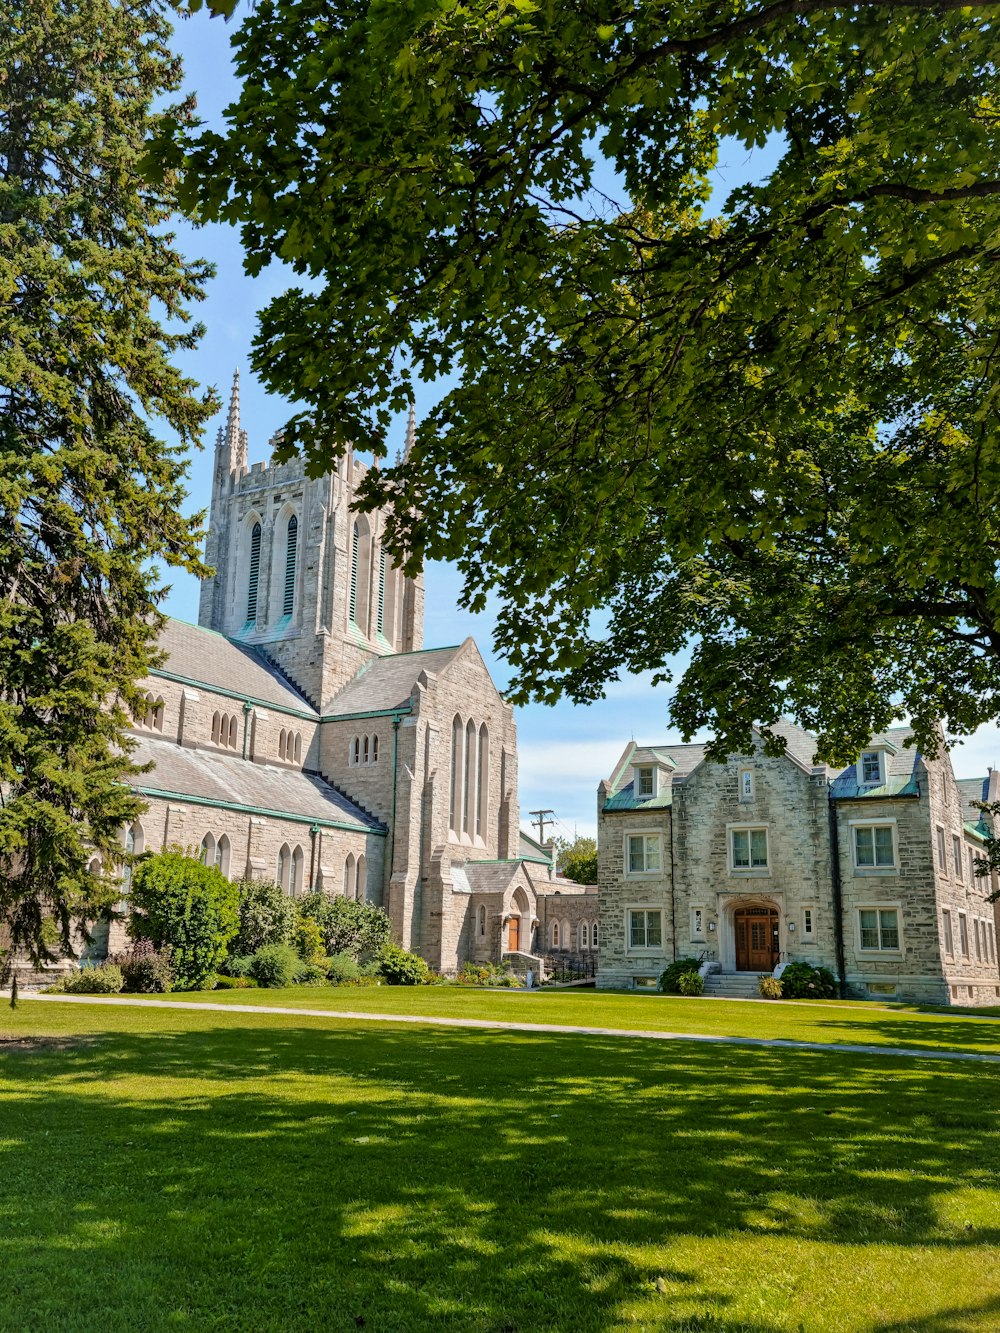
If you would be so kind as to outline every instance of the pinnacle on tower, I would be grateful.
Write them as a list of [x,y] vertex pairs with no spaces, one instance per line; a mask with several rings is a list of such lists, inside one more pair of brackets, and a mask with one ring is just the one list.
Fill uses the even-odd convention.
[[409,459],[415,440],[416,421],[415,414],[415,406],[411,399],[409,410],[403,457],[404,462]]
[[225,430],[226,442],[230,450],[230,456],[232,465],[239,475],[248,470],[248,446],[247,435],[240,425],[239,370],[237,366],[234,372],[229,408]]

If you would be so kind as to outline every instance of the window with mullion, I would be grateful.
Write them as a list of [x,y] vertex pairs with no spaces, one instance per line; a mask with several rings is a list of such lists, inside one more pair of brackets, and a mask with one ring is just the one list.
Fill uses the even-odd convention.
[[891,824],[855,827],[855,863],[860,868],[889,868],[894,866],[893,832]]
[[895,951],[899,949],[898,913],[896,909],[859,909],[860,943],[863,950],[876,950]]
[[732,864],[734,869],[766,869],[768,865],[767,829],[733,829],[732,834]]
[[662,946],[662,917],[660,910],[634,909],[629,912],[630,926],[629,930],[630,948],[658,948]]

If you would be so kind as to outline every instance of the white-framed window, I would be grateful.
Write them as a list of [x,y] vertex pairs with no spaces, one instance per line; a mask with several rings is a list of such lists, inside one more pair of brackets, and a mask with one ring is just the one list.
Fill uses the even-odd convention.
[[957,879],[961,880],[963,876],[963,869],[962,846],[961,840],[957,835],[953,835],[953,855],[955,874]]
[[626,835],[626,872],[628,876],[651,875],[660,875],[662,867],[662,839],[659,833],[639,833]]
[[730,866],[733,871],[767,870],[769,866],[768,847],[768,832],[766,827],[735,827],[730,829]]
[[878,750],[866,750],[861,753],[859,769],[860,784],[866,786],[879,786],[883,784],[883,752]]
[[981,923],[979,918],[973,918],[975,952],[977,961],[982,964],[983,958],[983,954],[981,934]]
[[662,949],[662,911],[658,908],[635,907],[627,909],[629,950],[652,949]]
[[813,939],[815,934],[815,908],[804,908],[802,915],[803,939]]
[[952,912],[948,909],[942,909],[942,924],[943,946],[944,952],[949,956],[954,956],[954,940],[952,920]]
[[937,837],[938,869],[942,873],[946,873],[946,867],[945,832],[942,826],[938,826],[936,831]]
[[895,827],[894,823],[852,823],[853,835],[852,841],[853,847],[855,868],[859,870],[893,869],[896,865],[895,848]]
[[975,861],[976,857],[974,848],[970,846],[968,849],[968,865],[970,886],[974,888],[976,884],[975,865]]
[[739,797],[740,801],[745,802],[752,801],[754,794],[754,772],[750,769],[741,769],[739,772],[738,782],[739,786]]
[[589,923],[584,921],[579,924],[578,931],[578,948],[581,952],[589,950]]
[[862,951],[877,951],[900,952],[899,908],[871,907],[858,909],[859,946]]
[[958,913],[960,951],[963,957],[970,958],[968,924],[967,914],[962,912]]
[[691,908],[691,933],[693,937],[699,937],[704,935],[704,912],[702,908]]
[[650,797],[656,795],[656,776],[654,766],[642,766],[635,770],[637,779],[636,788],[636,794],[640,797]]
[[555,949],[560,948],[560,924],[555,920],[551,925],[550,933],[551,947]]

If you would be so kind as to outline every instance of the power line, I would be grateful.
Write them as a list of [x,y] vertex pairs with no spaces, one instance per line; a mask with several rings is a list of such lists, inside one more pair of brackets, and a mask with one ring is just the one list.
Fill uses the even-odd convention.
[[[554,817],[555,813],[553,809],[541,809],[528,812],[534,818],[530,821],[533,827],[537,827],[539,831],[539,842],[544,845],[545,841],[544,831],[546,823],[555,823]],[[546,816],[552,816],[552,819],[547,819]]]

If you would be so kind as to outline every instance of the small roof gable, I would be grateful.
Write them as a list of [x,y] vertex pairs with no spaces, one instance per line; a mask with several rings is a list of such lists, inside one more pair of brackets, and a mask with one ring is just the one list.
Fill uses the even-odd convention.
[[[521,861],[485,861],[481,862],[467,861],[461,868],[469,892],[480,893],[488,892],[495,893],[504,893],[521,870]],[[459,867],[452,867],[453,883],[456,879],[455,872]]]
[[856,762],[835,775],[830,786],[834,799],[883,798],[887,796],[899,796],[914,797],[920,795],[915,770],[921,754],[915,745],[908,746],[904,743],[914,734],[911,727],[901,726],[889,729],[872,737],[865,750],[882,749],[885,753],[886,779],[883,785],[876,787],[859,783],[858,766]]
[[167,619],[158,638],[158,646],[166,656],[162,664],[149,673],[203,686],[235,699],[248,699],[316,716],[315,708],[258,649],[235,641],[217,632],[176,619]]
[[323,710],[323,716],[333,718],[368,713],[383,712],[407,708],[422,672],[439,673],[449,666],[463,649],[462,645],[371,658]]
[[360,832],[385,832],[382,824],[318,776],[282,767],[263,765],[231,755],[177,745],[173,741],[141,735],[132,756],[136,763],[154,762],[154,770],[138,775],[134,784],[141,793],[176,800],[270,814],[277,818],[293,817],[305,823],[324,822],[355,828]]

